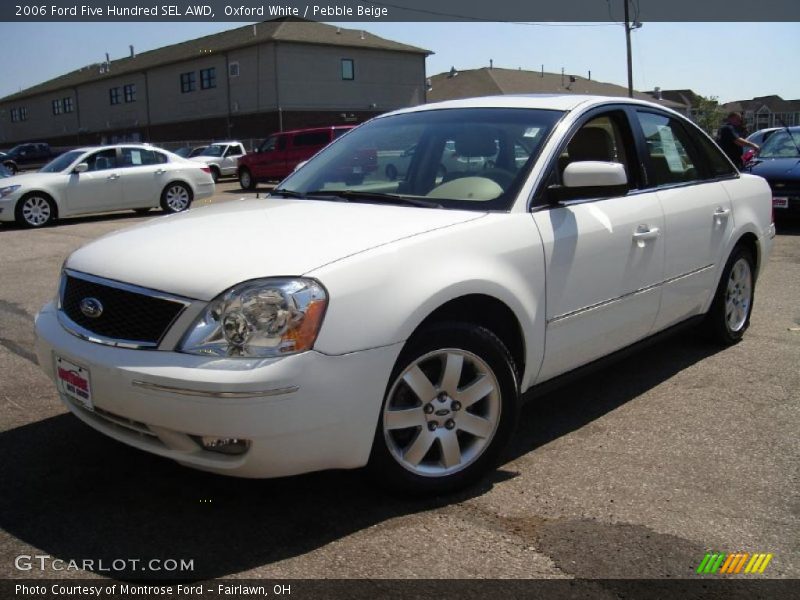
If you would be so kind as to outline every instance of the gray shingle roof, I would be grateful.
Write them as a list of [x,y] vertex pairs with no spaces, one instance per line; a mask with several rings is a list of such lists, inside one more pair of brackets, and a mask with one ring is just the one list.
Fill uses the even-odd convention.
[[[578,76],[564,75],[554,73],[500,68],[484,68],[461,71],[453,78],[449,73],[442,73],[431,77],[431,89],[427,93],[427,100],[431,102],[463,98],[502,94],[551,93],[567,93],[612,96],[627,96],[627,88],[619,85],[592,80]],[[651,95],[634,91],[634,98],[656,102],[664,106],[680,110],[686,107],[682,104],[668,100],[655,101]]]
[[100,73],[101,63],[87,66],[2,98],[0,102],[16,100],[39,94],[140,71],[163,65],[257,44],[271,42],[290,42],[376,49],[429,55],[430,51],[382,38],[361,30],[340,28],[316,22],[293,19],[278,19],[229,30],[141,53],[135,56],[112,60],[108,72]]

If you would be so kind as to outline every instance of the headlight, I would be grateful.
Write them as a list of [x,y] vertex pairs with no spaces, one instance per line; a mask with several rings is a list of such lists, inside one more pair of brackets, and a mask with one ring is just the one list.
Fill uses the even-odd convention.
[[13,185],[1,188],[0,189],[0,198],[3,198],[9,195],[17,190],[22,186],[20,185]]
[[327,305],[327,294],[319,283],[310,279],[269,278],[249,281],[235,286],[222,294],[209,304],[190,329],[181,343],[180,350],[187,353],[217,356],[267,357],[287,355],[308,350],[313,346],[320,328]]

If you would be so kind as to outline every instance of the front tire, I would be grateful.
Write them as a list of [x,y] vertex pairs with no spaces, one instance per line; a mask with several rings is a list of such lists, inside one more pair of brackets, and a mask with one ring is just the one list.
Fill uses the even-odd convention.
[[15,217],[18,224],[24,227],[31,228],[40,228],[51,224],[56,220],[57,210],[54,201],[46,194],[33,192],[24,197],[17,203],[15,211]]
[[210,168],[213,182],[216,184],[220,178],[221,177],[221,173],[218,167],[214,166],[211,166]]
[[165,213],[173,213],[182,212],[190,207],[192,200],[192,190],[186,185],[179,182],[173,182],[166,186],[163,191],[161,197],[161,206]]
[[728,259],[705,322],[707,331],[713,340],[724,345],[732,345],[741,340],[749,325],[753,305],[755,284],[755,260],[750,250],[743,246],[737,246]]
[[248,190],[252,190],[256,188],[256,183],[252,176],[251,172],[246,168],[242,168],[239,172],[239,182],[242,189]]
[[512,357],[502,341],[487,329],[470,324],[453,322],[426,328],[412,338],[401,353],[391,375],[375,434],[369,469],[376,478],[391,488],[414,494],[448,493],[470,485],[492,468],[513,434],[518,414],[518,379]]

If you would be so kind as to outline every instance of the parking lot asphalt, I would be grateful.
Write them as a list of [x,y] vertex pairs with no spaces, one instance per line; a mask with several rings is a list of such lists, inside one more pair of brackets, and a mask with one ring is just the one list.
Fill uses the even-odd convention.
[[[658,343],[625,360],[537,400],[523,408],[520,425],[505,461],[481,485],[453,496],[422,500],[394,497],[373,486],[361,472],[327,472],[276,480],[239,480],[197,472],[122,445],[91,430],[67,413],[33,355],[33,317],[55,293],[60,264],[72,250],[103,234],[156,217],[121,214],[67,220],[54,227],[33,231],[0,224],[0,578],[87,577],[87,571],[17,570],[14,557],[24,554],[70,559],[184,558],[194,560],[194,571],[180,577],[361,578],[451,578],[692,577],[705,552],[770,552],[775,556],[762,577],[800,578],[800,275],[800,224],[780,228],[771,259],[758,283],[751,327],[741,344],[722,350],[687,332]],[[234,182],[220,184],[213,203],[243,196]]]

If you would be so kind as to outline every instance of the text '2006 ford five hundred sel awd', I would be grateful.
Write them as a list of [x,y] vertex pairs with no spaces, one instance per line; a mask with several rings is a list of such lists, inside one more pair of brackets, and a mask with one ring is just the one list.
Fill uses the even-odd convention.
[[[774,235],[769,187],[763,179],[740,173],[706,134],[680,115],[654,104],[626,99],[569,95],[483,98],[428,105],[382,115],[345,134],[288,177],[265,199],[246,199],[163,217],[101,238],[74,252],[65,262],[57,298],[40,311],[36,323],[39,362],[56,383],[61,399],[78,418],[114,439],[198,469],[245,477],[276,477],[323,469],[365,467],[391,487],[421,493],[443,493],[469,484],[492,467],[514,430],[520,399],[538,386],[691,319],[724,345],[737,342],[748,327],[758,273],[767,259]],[[373,154],[379,167],[364,174],[358,156]]]

